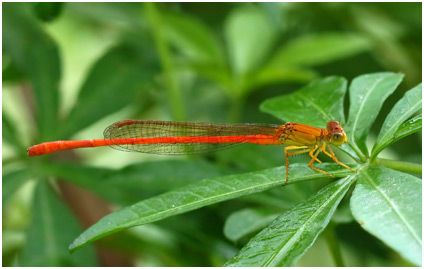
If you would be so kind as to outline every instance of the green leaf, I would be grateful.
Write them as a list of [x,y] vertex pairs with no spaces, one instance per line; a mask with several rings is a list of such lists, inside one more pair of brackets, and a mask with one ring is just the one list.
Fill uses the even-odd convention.
[[168,13],[161,15],[165,32],[165,36],[169,39],[169,42],[176,47],[192,61],[200,63],[214,63],[220,66],[224,61],[223,52],[222,48],[210,29],[200,21],[186,14],[174,14]]
[[[261,111],[269,113],[281,119],[286,122],[294,122],[306,124],[317,127],[326,128],[327,121],[336,120],[343,124],[345,121],[343,106],[344,98],[347,88],[347,83],[345,79],[340,77],[328,77],[319,80],[313,81],[305,87],[291,94],[269,99],[262,103],[260,107]],[[357,153],[351,148],[344,144],[340,148],[354,159],[359,160]]]
[[77,102],[73,108],[65,122],[66,124],[62,130],[61,137],[68,137],[80,130],[90,125],[100,119],[123,108],[131,103],[138,94],[147,98],[146,89],[146,85],[151,82],[158,69],[153,54],[150,49],[141,47],[137,49],[135,45],[121,44],[108,52],[94,65],[80,91]]
[[285,212],[271,223],[268,227],[255,236],[248,244],[241,249],[239,253],[225,264],[225,266],[245,267],[250,266],[260,267],[265,266],[293,266],[313,244],[318,236],[326,226],[338,205],[355,179],[354,175],[332,183],[322,189],[312,197],[306,201]]
[[27,76],[31,83],[34,94],[36,107],[35,106],[37,123],[41,140],[47,141],[54,138],[57,127],[57,123],[59,96],[58,89],[60,78],[60,61],[58,49],[54,41],[44,32],[39,23],[29,11],[27,4],[21,3],[5,3],[3,6],[3,47],[11,58],[14,65],[23,73]]
[[364,51],[370,48],[370,42],[362,36],[354,34],[334,33],[322,33],[313,35],[302,36],[289,42],[289,43],[281,47],[273,58],[269,66],[309,66],[322,64],[349,57]]
[[112,202],[122,205],[129,205],[153,195],[192,183],[200,179],[219,176],[225,173],[216,166],[201,160],[165,160],[167,161],[146,162],[127,166],[121,169],[115,170],[104,168],[99,168],[67,163],[66,164],[54,163],[45,164],[42,168],[42,172],[47,176],[54,176],[74,183]]
[[[118,232],[123,229],[157,221],[172,216],[197,209],[202,207],[253,193],[259,192],[277,186],[281,186],[285,180],[285,168],[282,167],[244,174],[226,176],[202,180],[186,186],[140,202],[129,207],[124,208],[103,218],[80,235],[69,247],[71,252],[93,241],[112,233]],[[287,183],[290,184],[301,181],[310,180],[320,178],[328,178],[328,176],[314,171],[310,169],[305,169],[305,165],[300,165],[294,164],[290,166],[291,177]],[[352,172],[334,164],[321,164],[316,166],[337,176],[344,176]]]
[[261,69],[246,77],[246,84],[249,89],[262,86],[273,83],[293,81],[298,82],[308,82],[315,78],[317,78],[317,74],[313,71],[308,69],[302,68],[292,67],[278,67],[268,66]]
[[8,82],[13,83],[17,83],[25,79],[23,74],[22,73],[16,65],[12,61],[11,57],[6,53],[8,52],[4,50],[3,53],[3,58],[2,63],[3,61],[2,70],[2,82],[4,83]]
[[60,14],[63,8],[64,3],[60,2],[41,2],[39,3],[35,3],[34,6],[34,10],[37,16],[37,17],[46,22],[50,22],[57,18]]
[[140,28],[145,27],[146,18],[140,14],[140,3],[122,2],[93,2],[89,3],[81,2],[74,2],[72,3],[67,3],[69,10],[72,10],[72,13],[78,14],[82,23],[87,20],[89,22],[105,28],[118,28],[122,33],[128,30],[140,33]]
[[416,116],[405,122],[400,126],[399,127],[394,135],[393,143],[405,137],[414,133],[422,130],[422,116],[421,114]]
[[398,101],[389,114],[386,118],[376,142],[373,147],[371,159],[374,159],[384,148],[393,143],[395,138],[395,134],[402,123],[403,123],[422,109],[422,86],[420,83],[419,85],[407,92],[403,98]]
[[414,176],[379,166],[370,166],[366,169],[360,170],[358,177],[360,177],[351,198],[351,207],[353,216],[363,228],[381,240],[389,246],[400,253],[405,258],[417,265],[421,265],[422,261],[422,181]]
[[322,128],[325,128],[328,121],[335,120],[344,123],[343,103],[347,87],[347,83],[345,79],[340,77],[329,77],[317,80],[309,84],[303,88],[291,94],[281,96],[269,99],[262,103],[260,107],[261,111],[269,113],[286,122],[294,122],[306,124]]
[[227,219],[225,223],[224,230],[224,235],[230,240],[235,242],[246,236],[250,235],[264,228],[274,219],[279,216],[279,214],[266,208],[246,208],[231,214]]
[[12,197],[17,190],[33,176],[30,170],[25,168],[3,174],[2,179],[2,200],[3,206],[5,205],[8,200]]
[[258,64],[264,60],[273,44],[275,37],[275,31],[265,15],[260,9],[249,6],[236,9],[229,16],[225,23],[225,35],[228,48],[229,56],[232,66],[234,74],[239,77],[254,69]]
[[396,88],[402,80],[404,75],[385,72],[385,73],[366,74],[358,77],[353,80],[349,90],[350,96],[350,102],[349,117],[345,130],[348,137],[348,143],[358,155],[368,155],[368,151],[365,144],[367,136],[385,100]]
[[14,125],[10,120],[5,111],[2,111],[2,135],[4,140],[14,147],[17,153],[25,154],[24,147],[19,135]]
[[94,248],[90,247],[86,251],[74,254],[70,254],[66,247],[68,243],[81,229],[77,221],[72,215],[70,211],[56,195],[48,185],[46,181],[39,181],[34,194],[32,211],[32,221],[27,233],[26,244],[19,258],[19,262],[20,266],[42,267],[49,266],[96,266],[96,264]]
[[[227,90],[231,89],[231,88],[233,84],[231,74],[229,67],[225,66],[219,66],[208,64],[201,64],[195,63],[197,64],[191,64],[187,65],[188,68],[195,71],[198,75],[202,76],[220,85],[225,89]],[[182,68],[182,66],[179,67]],[[231,94],[231,92],[228,93]]]

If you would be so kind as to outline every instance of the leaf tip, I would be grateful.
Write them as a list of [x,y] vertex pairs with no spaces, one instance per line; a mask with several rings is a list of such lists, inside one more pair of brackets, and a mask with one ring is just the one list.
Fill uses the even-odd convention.
[[81,244],[78,242],[78,238],[76,239],[69,245],[68,250],[71,253],[73,253],[80,248],[86,244]]

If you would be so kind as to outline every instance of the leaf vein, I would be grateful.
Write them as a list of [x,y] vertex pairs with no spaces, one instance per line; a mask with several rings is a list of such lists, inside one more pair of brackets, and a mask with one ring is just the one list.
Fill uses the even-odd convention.
[[[279,247],[280,250],[273,255],[271,257],[268,261],[268,262],[263,265],[265,266],[269,266],[272,261],[281,253],[287,249],[287,248],[292,246],[299,237],[304,230],[307,225],[310,222],[319,214],[321,213],[323,209],[327,206],[329,202],[333,200],[335,196],[336,196],[340,193],[338,192],[331,194],[330,198],[325,201],[305,222],[301,227],[300,229],[299,229],[288,238],[290,239],[286,242],[288,243],[283,242],[284,246],[283,248]],[[340,186],[339,190],[343,188],[345,185],[350,183],[351,181],[347,179],[345,183],[344,184]]]
[[[390,131],[396,127],[399,127],[399,124],[403,121],[404,121],[409,117],[409,113],[410,111],[414,111],[417,107],[421,106],[422,102],[421,100],[419,103],[417,103],[401,115],[403,115],[403,117],[401,116],[398,120],[394,122],[391,126],[386,132],[386,134],[392,132]],[[387,140],[388,135],[383,135],[381,141],[386,142],[383,140]],[[391,135],[394,136],[394,135],[395,134]]]
[[310,99],[303,95],[298,95],[300,98],[307,102],[311,105],[327,119],[327,121],[333,120],[325,111],[324,109],[323,109]]
[[374,189],[378,191],[387,203],[392,209],[392,210],[395,214],[399,218],[401,222],[403,222],[406,227],[408,231],[421,247],[422,243],[419,236],[416,234],[414,230],[404,216],[403,216],[398,208],[382,190],[381,190],[370,176],[370,175],[365,172],[367,171],[362,170],[362,172],[364,176],[367,180],[374,188]]

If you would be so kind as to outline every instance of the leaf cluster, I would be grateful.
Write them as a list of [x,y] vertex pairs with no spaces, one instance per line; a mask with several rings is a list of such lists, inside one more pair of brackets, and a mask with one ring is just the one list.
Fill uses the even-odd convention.
[[[356,249],[347,255],[353,259],[370,252],[380,266],[398,264],[391,255],[397,253],[411,264],[421,265],[421,180],[415,176],[421,173],[421,165],[410,163],[410,147],[405,147],[407,158],[403,162],[385,159],[389,148],[402,152],[399,139],[410,141],[422,126],[420,67],[410,56],[416,36],[414,16],[403,16],[399,6],[411,14],[416,9],[414,5],[333,5],[302,3],[225,4],[85,3],[5,3],[3,7],[3,71],[4,85],[22,89],[18,113],[9,108],[13,100],[3,97],[3,141],[12,154],[3,159],[3,214],[7,220],[4,225],[3,257],[7,265],[34,266],[95,266],[99,264],[92,243],[140,259],[140,265],[184,266],[285,266],[302,265],[325,237],[336,265],[343,265],[340,249]],[[84,131],[124,118],[149,118],[153,117],[178,120],[275,122],[275,117],[283,122],[297,122],[323,128],[329,120],[339,120],[348,135],[348,142],[335,153],[355,169],[356,174],[325,159],[317,167],[334,175],[337,181],[308,169],[301,156],[290,165],[290,181],[281,189],[285,174],[281,148],[248,146],[199,158],[139,161],[121,168],[108,164],[99,167],[86,155],[63,156],[72,160],[60,160],[60,154],[34,159],[25,156],[26,144],[74,138]],[[74,193],[67,197],[63,182],[73,184],[119,208],[83,230],[77,219],[82,214],[69,208],[72,203],[86,201]],[[403,70],[406,74],[403,88],[395,91],[405,77],[401,74],[374,70]],[[71,99],[66,90],[72,80],[78,93]],[[354,238],[346,239],[350,231],[367,242],[355,242]],[[18,212],[31,217],[16,222]],[[86,57],[93,62],[88,66],[79,66]],[[112,162],[124,162],[111,151]],[[339,231],[351,226],[355,227],[344,234]],[[98,38],[92,49],[89,41]]]

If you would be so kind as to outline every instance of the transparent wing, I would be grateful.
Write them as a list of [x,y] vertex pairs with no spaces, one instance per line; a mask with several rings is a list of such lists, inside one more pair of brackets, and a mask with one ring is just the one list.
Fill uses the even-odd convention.
[[[112,141],[112,148],[125,151],[149,153],[155,154],[170,155],[195,154],[220,150],[232,147],[241,143],[245,143],[248,139],[243,137],[251,135],[275,135],[280,125],[260,124],[221,124],[197,122],[183,122],[161,121],[139,120],[127,120],[111,124],[104,132],[104,138]],[[129,138],[151,138],[152,143],[140,144],[127,144],[117,143],[122,139],[127,139]],[[175,137],[184,139],[184,142],[175,142]]]

